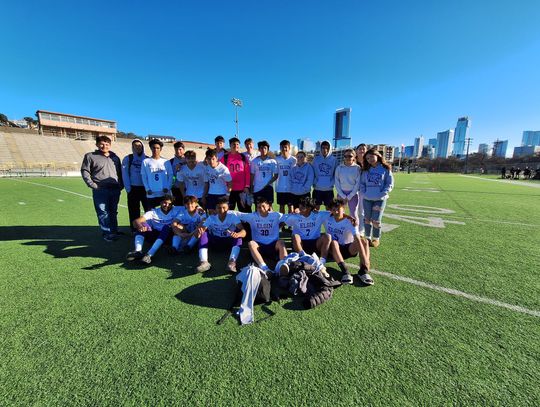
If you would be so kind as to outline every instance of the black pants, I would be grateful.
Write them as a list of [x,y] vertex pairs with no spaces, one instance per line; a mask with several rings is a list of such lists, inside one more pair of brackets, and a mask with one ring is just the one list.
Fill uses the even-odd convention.
[[177,206],[182,206],[184,205],[183,200],[183,195],[180,189],[181,188],[173,187],[171,188],[171,192],[174,198],[174,200],[173,204]]
[[229,209],[231,210],[235,210],[237,204],[238,206],[238,210],[243,213],[251,213],[251,209],[248,205],[243,205],[241,200],[240,198],[240,194],[244,191],[231,191],[230,195],[229,196]]
[[141,216],[140,208],[141,204],[145,212],[150,210],[151,206],[149,205],[144,186],[132,186],[130,191],[127,195],[127,199],[128,209],[130,224],[131,229],[134,230],[132,223],[133,221]]

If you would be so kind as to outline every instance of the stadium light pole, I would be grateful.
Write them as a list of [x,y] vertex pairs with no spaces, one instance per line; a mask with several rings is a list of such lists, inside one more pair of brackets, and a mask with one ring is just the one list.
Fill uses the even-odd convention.
[[238,113],[238,109],[243,106],[243,102],[239,99],[237,98],[233,98],[232,97],[231,102],[235,107],[235,114],[236,134],[237,139],[239,136],[239,130]]

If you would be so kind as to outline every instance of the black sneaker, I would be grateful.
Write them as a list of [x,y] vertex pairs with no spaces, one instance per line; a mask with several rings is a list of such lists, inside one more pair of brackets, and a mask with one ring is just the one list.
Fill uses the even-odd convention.
[[107,242],[113,242],[118,239],[117,238],[115,235],[111,234],[105,234],[107,235],[103,235],[103,240]]
[[134,252],[129,252],[126,257],[126,260],[131,261],[138,260],[143,258],[143,253],[139,251],[132,251]]

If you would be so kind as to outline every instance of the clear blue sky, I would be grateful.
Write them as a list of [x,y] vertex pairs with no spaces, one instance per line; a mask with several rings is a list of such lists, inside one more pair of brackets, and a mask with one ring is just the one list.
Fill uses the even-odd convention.
[[422,133],[426,139],[455,126],[458,116],[470,116],[474,151],[480,142],[491,142],[497,138],[509,140],[509,150],[520,143],[522,130],[540,130],[540,2],[527,0],[455,1],[231,1],[131,2],[99,1],[81,3],[55,0],[48,2],[12,1],[2,5],[0,111],[12,119],[32,116],[37,109],[58,111],[116,120],[120,130],[141,135],[160,134],[186,139],[212,140],[218,134],[229,137],[235,133],[232,96],[245,101],[240,113],[240,136],[269,140],[273,147],[282,139],[310,138],[316,140],[331,138],[335,108],[352,107],[351,132],[354,143],[410,144]]

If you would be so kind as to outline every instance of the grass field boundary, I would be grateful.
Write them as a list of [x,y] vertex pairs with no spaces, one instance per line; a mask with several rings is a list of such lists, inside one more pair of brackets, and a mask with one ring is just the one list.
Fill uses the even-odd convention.
[[[10,179],[12,180],[29,184],[43,187],[48,188],[62,192],[67,193],[88,199],[93,199],[93,197],[89,195],[86,195],[71,191],[65,189],[52,186],[33,182],[17,179]],[[122,204],[117,205],[123,208],[127,208],[127,206]]]
[[[529,315],[536,317],[540,317],[540,311],[530,309],[520,306],[506,303],[496,300],[471,294],[454,289],[444,287],[418,280],[382,271],[371,269],[370,273],[386,277],[398,281],[407,283],[432,290],[445,293],[451,295],[461,297],[476,302],[483,303],[507,309],[512,311]],[[347,266],[355,269],[359,269],[359,266],[355,264],[347,263]]]
[[532,183],[528,183],[521,181],[515,180],[511,180],[495,179],[485,178],[478,176],[467,175],[461,174],[460,176],[464,177],[477,179],[485,181],[489,181],[502,183],[510,185],[514,185],[523,186],[527,187],[540,188],[540,183],[534,183],[534,181],[530,182]]

